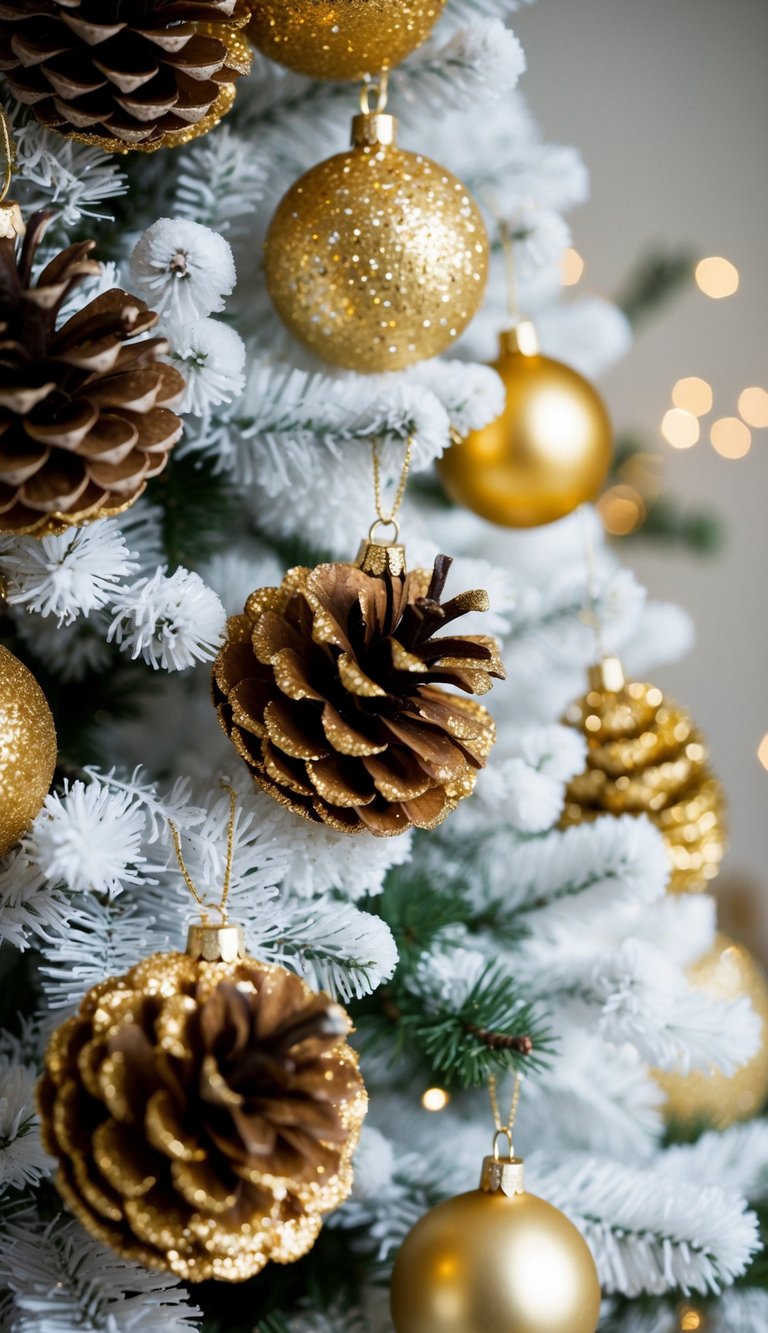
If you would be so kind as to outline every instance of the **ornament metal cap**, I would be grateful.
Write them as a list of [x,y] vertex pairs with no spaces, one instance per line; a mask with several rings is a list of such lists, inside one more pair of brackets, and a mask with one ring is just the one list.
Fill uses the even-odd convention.
[[215,925],[209,922],[199,921],[191,924],[188,930],[186,953],[193,958],[209,962],[234,962],[245,954],[244,935],[242,925],[223,923]]
[[512,328],[503,331],[500,336],[500,346],[503,354],[522,355],[530,357],[539,355],[540,347],[538,335],[534,325],[530,320],[521,320]]
[[[380,521],[379,519],[371,528],[368,539],[361,542],[356,561],[358,567],[368,574],[380,577],[388,572],[393,578],[402,577],[407,573],[405,547],[396,540],[390,543],[375,539],[374,532]],[[395,536],[399,535],[395,524]]]
[[615,656],[607,656],[599,663],[591,667],[589,673],[589,681],[590,691],[594,691],[606,693],[620,693],[625,685],[625,678],[622,664],[619,658]]
[[524,1160],[517,1157],[501,1157],[494,1155],[484,1157],[479,1188],[485,1193],[495,1193],[500,1191],[509,1197],[525,1193],[524,1172]]
[[352,146],[359,147],[395,146],[397,141],[397,117],[379,110],[372,112],[361,112],[353,117],[352,126]]

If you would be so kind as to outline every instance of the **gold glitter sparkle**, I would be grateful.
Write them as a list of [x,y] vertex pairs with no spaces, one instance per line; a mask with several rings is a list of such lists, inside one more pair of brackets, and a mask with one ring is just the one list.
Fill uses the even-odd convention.
[[0,855],[4,855],[22,835],[42,807],[53,777],[57,755],[57,745],[53,718],[43,692],[31,672],[6,648],[0,646]]

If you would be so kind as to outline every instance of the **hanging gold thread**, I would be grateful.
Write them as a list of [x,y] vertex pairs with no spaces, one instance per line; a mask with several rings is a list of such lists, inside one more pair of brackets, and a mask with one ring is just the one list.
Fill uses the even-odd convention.
[[488,1081],[489,1096],[495,1132],[494,1139],[494,1156],[498,1158],[498,1141],[501,1136],[505,1136],[508,1140],[510,1157],[514,1157],[513,1135],[518,1113],[522,1084],[522,1075],[516,1071],[514,1079],[514,1085],[512,1099],[509,1114],[506,1122],[502,1121],[499,1102],[498,1083],[495,1075],[490,1075]]
[[227,924],[228,919],[227,904],[230,892],[233,864],[237,801],[237,793],[229,784],[222,782],[220,787],[230,795],[230,811],[228,823],[227,850],[222,895],[218,904],[208,904],[195,885],[185,862],[182,849],[180,832],[173,820],[168,820],[172,836],[174,848],[179,868],[189,892],[200,909],[202,925],[210,924],[209,909],[220,912],[223,926]]
[[372,450],[374,485],[374,500],[377,517],[370,530],[371,540],[375,529],[380,525],[395,527],[395,541],[400,532],[397,517],[403,502],[413,456],[414,436],[410,435],[407,440],[405,455],[397,489],[389,514],[384,513],[383,508],[380,450],[380,441],[372,441]]

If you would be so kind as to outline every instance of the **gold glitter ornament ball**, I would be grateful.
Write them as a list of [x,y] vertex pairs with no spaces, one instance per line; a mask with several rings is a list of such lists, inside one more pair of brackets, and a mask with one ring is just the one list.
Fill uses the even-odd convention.
[[248,37],[263,54],[297,72],[317,79],[356,80],[396,66],[427,37],[442,11],[446,0],[301,0],[287,5],[284,0],[259,0],[248,27]]
[[152,1269],[168,1269],[187,1281],[242,1281],[259,1272],[270,1261],[289,1264],[310,1251],[321,1229],[324,1214],[344,1202],[352,1187],[352,1160],[368,1104],[355,1053],[345,1040],[352,1027],[343,1008],[282,967],[266,965],[244,955],[239,927],[191,926],[187,953],[157,954],[89,990],[76,1013],[51,1037],[38,1093],[43,1143],[59,1164],[55,1183],[66,1204],[91,1234],[123,1257]]
[[539,353],[532,326],[528,324],[502,334],[499,358],[493,364],[505,387],[505,407],[499,418],[455,443],[440,460],[439,470],[447,492],[456,503],[501,526],[519,528],[540,526],[565,517],[581,504],[596,499],[606,477],[612,456],[612,428],[605,405],[591,384],[571,368]]
[[395,143],[395,118],[379,112],[354,117],[352,148],[313,167],[288,190],[273,216],[265,243],[266,284],[277,312],[294,335],[326,362],[362,373],[396,370],[443,352],[456,341],[479,308],[486,284],[488,244],[482,216],[465,186],[447,170],[423,156],[401,150]]
[[668,887],[671,892],[704,892],[719,870],[726,846],[725,799],[721,786],[709,768],[708,746],[687,711],[670,700],[655,685],[625,680],[620,661],[610,656],[592,671],[588,693],[569,707],[563,720],[581,731],[587,742],[587,769],[568,784],[562,822],[566,825],[578,824],[602,814],[646,814],[664,834],[671,870]]
[[722,934],[718,934],[712,949],[687,970],[688,979],[694,987],[712,997],[731,1002],[747,997],[762,1023],[762,1035],[759,1048],[750,1061],[729,1077],[715,1068],[712,1072],[694,1071],[685,1075],[656,1072],[656,1078],[666,1096],[665,1115],[669,1121],[696,1128],[705,1123],[722,1130],[738,1121],[750,1119],[759,1114],[768,1099],[768,984],[764,971],[745,947]]
[[[524,1190],[521,1160],[486,1158],[480,1188],[443,1202],[426,1214],[409,1233],[397,1256],[391,1284],[391,1307],[396,1333],[561,1333],[595,1333],[600,1313],[601,1292],[595,1263],[583,1236],[560,1210]],[[492,1188],[494,1180],[508,1182]]]
[[26,830],[41,808],[51,785],[57,758],[57,745],[54,721],[44,694],[31,672],[6,648],[0,646],[0,855],[5,855]]

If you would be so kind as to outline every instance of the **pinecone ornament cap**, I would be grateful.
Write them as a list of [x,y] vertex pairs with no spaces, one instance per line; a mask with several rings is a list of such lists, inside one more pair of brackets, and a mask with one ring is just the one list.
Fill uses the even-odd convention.
[[256,1273],[269,1261],[292,1262],[310,1249],[322,1226],[323,1214],[344,1201],[352,1186],[351,1162],[368,1104],[355,1054],[345,1039],[352,1027],[344,1009],[285,970],[242,957],[232,963],[206,962],[184,954],[162,954],[143,961],[124,976],[92,988],[77,1013],[57,1030],[49,1045],[38,1095],[45,1146],[60,1164],[56,1183],[66,1203],[91,1233],[124,1256],[152,1268],[167,1268],[190,1282],[209,1278],[238,1282]]
[[222,725],[260,787],[297,813],[351,834],[366,830],[380,836],[397,835],[409,827],[434,828],[471,791],[495,739],[494,721],[482,706],[443,687],[481,696],[504,674],[496,641],[488,636],[439,635],[435,632],[470,610],[487,610],[487,594],[475,591],[440,603],[450,560],[440,556],[433,572],[418,570],[396,578],[387,569],[379,576],[347,563],[291,569],[280,587],[257,590],[249,599],[243,615],[230,619],[227,640],[213,668],[214,698]]
[[229,111],[235,96],[235,80],[250,70],[251,51],[241,31],[250,18],[250,5],[241,0],[75,0],[0,0],[0,68],[6,75],[11,92],[48,128],[112,151],[149,150],[186,143],[211,129]]
[[116,288],[101,294],[60,325],[61,305],[84,278],[99,275],[102,267],[92,258],[93,242],[80,242],[57,254],[35,280],[32,276],[33,262],[51,216],[40,212],[32,218],[19,254],[13,237],[0,237],[0,532],[42,536],[124,511],[141,495],[149,479],[161,473],[183,428],[175,410],[182,401],[186,384],[180,373],[161,359],[170,351],[166,338],[146,338],[158,319],[141,299]]

